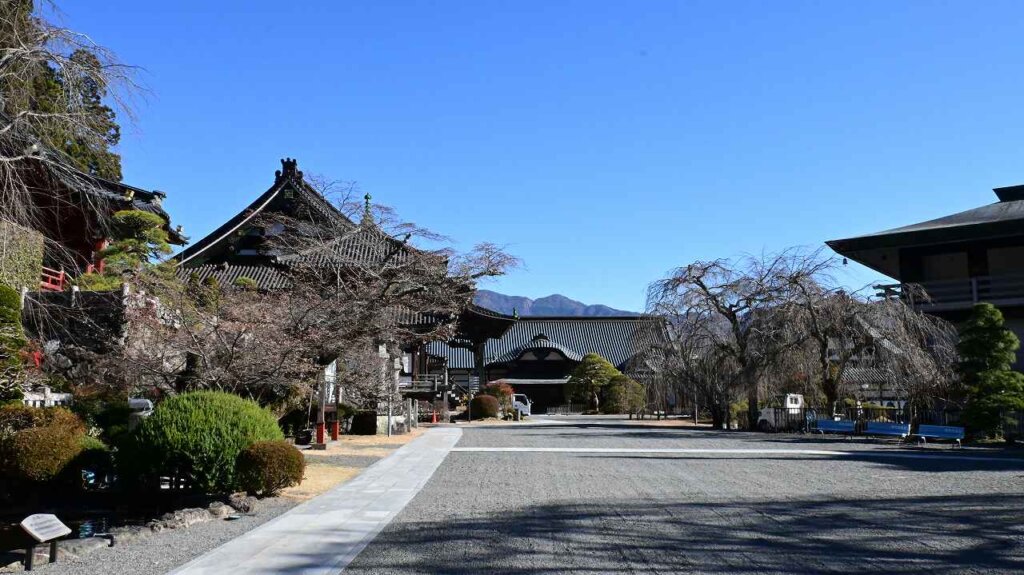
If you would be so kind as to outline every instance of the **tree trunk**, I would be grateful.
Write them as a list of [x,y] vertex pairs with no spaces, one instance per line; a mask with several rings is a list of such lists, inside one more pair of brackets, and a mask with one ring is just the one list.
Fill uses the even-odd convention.
[[758,401],[758,386],[755,380],[748,389],[747,402],[748,400],[748,416],[747,429],[752,430],[756,430],[759,412]]

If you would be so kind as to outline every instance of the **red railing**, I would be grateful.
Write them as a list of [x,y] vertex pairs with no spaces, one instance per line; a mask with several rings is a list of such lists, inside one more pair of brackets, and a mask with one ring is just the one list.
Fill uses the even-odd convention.
[[57,291],[63,291],[68,278],[66,273],[62,270],[56,270],[49,268],[43,267],[41,277],[40,288],[44,290]]

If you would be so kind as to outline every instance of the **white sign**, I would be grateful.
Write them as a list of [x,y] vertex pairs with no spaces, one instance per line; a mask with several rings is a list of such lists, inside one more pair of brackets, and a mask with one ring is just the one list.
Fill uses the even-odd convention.
[[20,525],[27,533],[39,542],[44,542],[70,534],[72,530],[62,523],[55,515],[49,514],[34,514],[24,519]]

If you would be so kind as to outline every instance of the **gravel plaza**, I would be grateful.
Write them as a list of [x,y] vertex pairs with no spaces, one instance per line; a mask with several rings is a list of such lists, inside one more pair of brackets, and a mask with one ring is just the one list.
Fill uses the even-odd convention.
[[[320,537],[297,529],[293,540],[279,539],[268,545],[266,528],[284,522],[293,511],[225,546],[237,568],[246,540],[257,542],[243,570],[213,568],[219,549],[193,563],[208,570],[182,569],[182,573],[238,572],[395,574],[400,573],[808,573],[863,571],[893,573],[1016,573],[1024,569],[1024,523],[1019,512],[1024,499],[1024,460],[1001,449],[899,446],[895,442],[658,426],[617,418],[547,417],[526,425],[437,427],[378,465],[414,471],[417,464],[437,467],[428,480],[416,479],[413,486],[391,485],[401,497],[381,493],[382,484],[361,485],[392,505],[374,507],[373,524],[351,522],[343,537]],[[330,522],[329,495],[310,501]],[[335,496],[337,504],[351,509],[351,501]],[[412,454],[419,462],[402,461]]]

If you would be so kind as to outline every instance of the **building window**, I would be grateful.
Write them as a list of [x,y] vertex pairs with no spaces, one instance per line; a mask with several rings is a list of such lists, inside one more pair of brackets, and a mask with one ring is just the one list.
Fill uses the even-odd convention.
[[954,252],[938,254],[926,255],[922,257],[922,272],[924,281],[935,281],[959,279],[964,279],[968,278],[968,269],[967,256],[966,252]]
[[989,275],[1008,275],[1024,273],[1024,246],[1013,246],[1011,247],[990,248],[987,255],[988,261],[988,271]]

